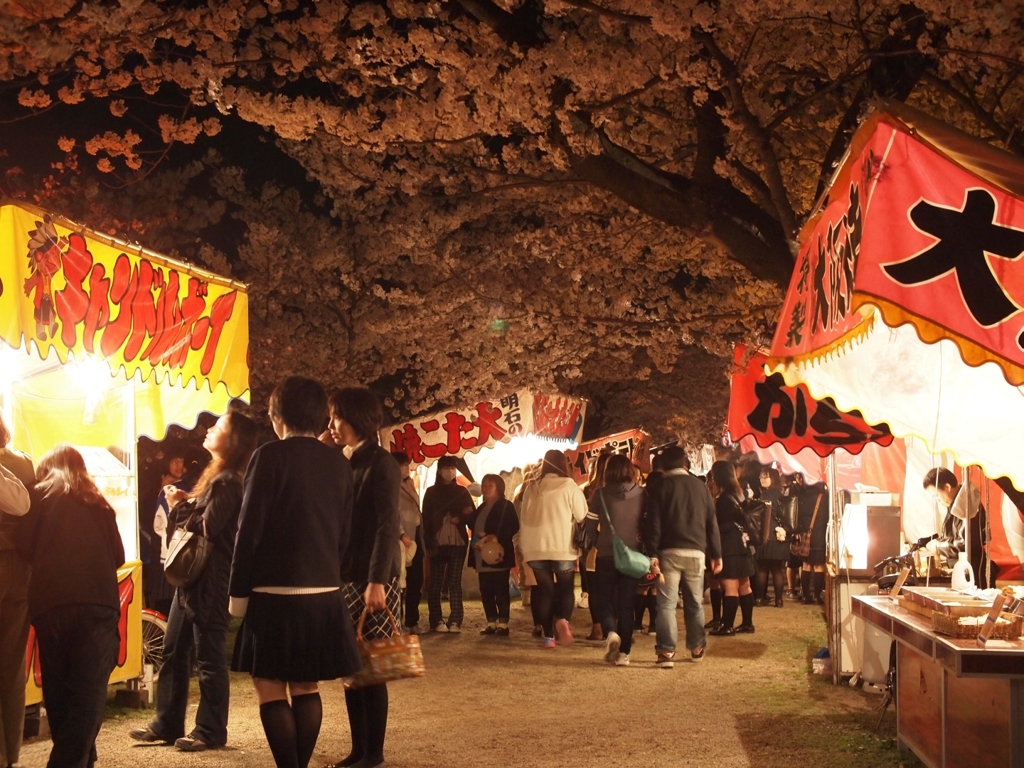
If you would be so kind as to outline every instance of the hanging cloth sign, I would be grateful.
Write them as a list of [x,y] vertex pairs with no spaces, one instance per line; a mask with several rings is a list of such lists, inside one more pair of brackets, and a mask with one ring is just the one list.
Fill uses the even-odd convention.
[[744,345],[737,345],[734,352],[734,362],[728,418],[728,431],[734,441],[751,434],[761,448],[766,448],[773,443],[780,443],[789,454],[794,455],[806,447],[823,457],[840,448],[855,454],[860,452],[866,444],[874,442],[886,447],[895,439],[886,424],[869,425],[858,411],[842,412],[830,397],[815,401],[805,385],[787,386],[781,373],[765,374],[766,356],[750,350]]

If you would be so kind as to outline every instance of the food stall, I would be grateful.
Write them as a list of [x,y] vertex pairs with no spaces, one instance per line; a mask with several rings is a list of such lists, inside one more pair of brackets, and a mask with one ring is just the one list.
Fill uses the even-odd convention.
[[[524,389],[487,401],[482,401],[469,408],[442,411],[380,429],[381,445],[390,452],[403,452],[409,456],[417,478],[421,497],[429,483],[433,482],[433,466],[442,455],[465,458],[467,466],[476,481],[487,473],[512,475],[513,471],[539,461],[548,449],[568,450],[577,446],[582,435],[586,412],[586,400],[560,395],[536,394]],[[506,481],[507,492],[512,493],[517,483]]]
[[645,473],[649,473],[651,469],[651,436],[641,428],[617,433],[582,443],[578,447],[567,452],[567,456],[576,482],[581,485],[586,484],[590,479],[590,471],[595,465],[597,457],[603,453],[618,453],[628,456],[633,464],[637,466]]
[[[119,572],[122,618],[119,626],[121,649],[111,683],[139,677],[142,670],[142,594],[137,505],[136,440],[143,435],[162,440],[170,423],[193,427],[201,411],[224,414],[233,398],[248,399],[248,332],[247,297],[243,285],[114,239],[21,202],[0,202],[0,406],[12,433],[12,446],[37,460],[58,444],[71,443],[82,453],[91,474],[114,509],[128,562]],[[29,635],[27,701],[31,704],[41,701],[40,672],[33,636]]]
[[[831,396],[842,410],[858,408],[869,422],[886,422],[895,436],[920,438],[932,454],[950,451],[961,466],[979,466],[987,478],[1004,478],[1018,488],[1024,487],[1024,447],[1018,426],[1024,422],[1024,196],[1024,162],[900,104],[883,103],[865,120],[812,220],[803,229],[796,267],[772,345],[769,371],[782,373],[788,384],[804,383],[816,398]],[[974,639],[947,636],[936,630],[964,596],[947,589],[931,596],[930,618],[882,597],[855,597],[853,611],[897,640],[897,725],[899,742],[931,766],[974,765],[1024,765],[1024,669],[1020,640],[994,640],[981,647]]]

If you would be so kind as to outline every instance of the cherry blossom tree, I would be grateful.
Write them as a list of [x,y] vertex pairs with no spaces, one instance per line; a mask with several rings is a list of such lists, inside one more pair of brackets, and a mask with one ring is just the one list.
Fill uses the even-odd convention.
[[[1024,23],[1015,2],[737,0],[728,3],[687,0],[452,0],[447,2],[240,0],[206,2],[23,0],[9,2],[0,21],[0,94],[11,129],[0,134],[4,190],[244,280],[251,285],[252,369],[257,399],[284,370],[312,371],[329,381],[374,381],[398,414],[417,413],[526,385],[589,395],[608,427],[637,426],[694,440],[717,433],[724,414],[730,346],[767,341],[790,273],[796,236],[873,99],[905,100],[984,139],[1022,152]],[[14,129],[50,136],[48,146],[25,159]]]

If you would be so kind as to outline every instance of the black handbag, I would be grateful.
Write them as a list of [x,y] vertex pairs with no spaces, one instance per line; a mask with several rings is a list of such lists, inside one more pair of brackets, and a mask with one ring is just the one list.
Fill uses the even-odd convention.
[[[214,544],[206,535],[206,525],[201,512],[195,507],[194,500],[191,499],[181,504],[190,504],[191,512],[183,523],[175,529],[168,544],[168,553],[164,563],[164,574],[168,582],[174,587],[186,587],[196,582],[201,575],[212,552]],[[182,510],[177,505],[174,511],[175,518],[180,518]],[[202,531],[192,530],[197,524],[201,525]]]

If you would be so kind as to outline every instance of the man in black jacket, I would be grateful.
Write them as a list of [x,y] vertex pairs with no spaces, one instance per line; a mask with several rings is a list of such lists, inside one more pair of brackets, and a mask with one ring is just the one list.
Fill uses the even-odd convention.
[[659,573],[656,654],[656,665],[661,668],[673,668],[678,632],[675,612],[676,597],[682,587],[687,646],[694,662],[702,661],[705,650],[704,614],[702,605],[705,559],[710,556],[712,571],[717,574],[722,568],[720,536],[715,513],[715,505],[704,483],[688,471],[689,463],[683,448],[674,445],[662,454],[663,473],[659,481],[648,487],[649,501],[644,534],[645,544],[652,557],[655,572]]

